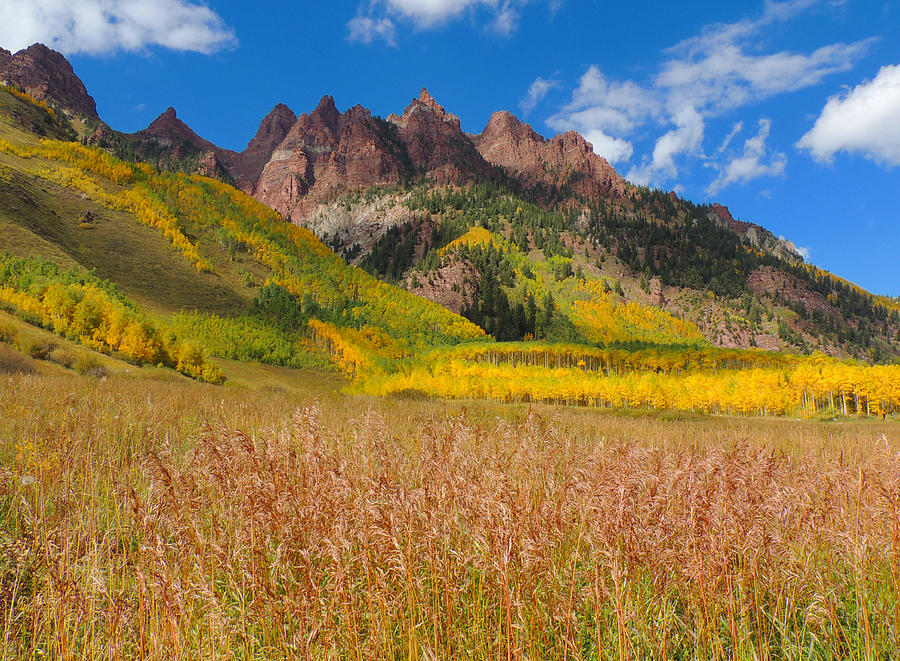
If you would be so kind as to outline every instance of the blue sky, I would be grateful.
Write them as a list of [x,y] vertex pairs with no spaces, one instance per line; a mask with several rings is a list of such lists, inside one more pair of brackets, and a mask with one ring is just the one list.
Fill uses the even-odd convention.
[[202,4],[191,0],[0,0],[0,45],[15,50],[38,39],[66,53],[98,103],[101,116],[119,131],[141,129],[170,105],[201,135],[224,147],[243,149],[266,111],[281,101],[298,113],[311,110],[323,94],[332,94],[341,109],[360,103],[381,116],[400,111],[425,85],[446,108],[460,116],[464,130],[479,133],[494,110],[510,109],[547,137],[570,127],[582,132],[628,179],[678,193],[697,202],[722,201],[740,219],[757,222],[797,243],[813,262],[879,293],[900,294],[900,3],[877,0],[799,0],[729,3],[707,1],[614,3],[603,0],[366,0],[358,4],[215,0]]

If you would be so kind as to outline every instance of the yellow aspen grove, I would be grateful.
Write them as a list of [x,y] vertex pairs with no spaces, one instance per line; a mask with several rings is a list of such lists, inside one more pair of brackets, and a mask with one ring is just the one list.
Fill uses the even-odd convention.
[[222,381],[222,374],[199,347],[186,347],[184,342],[162,324],[141,313],[135,304],[105,288],[101,282],[93,279],[84,272],[62,272],[50,262],[35,259],[15,258],[0,254],[0,300],[23,312],[37,317],[44,326],[56,333],[98,350],[117,354],[136,364],[165,365],[192,377],[212,382]]
[[[797,359],[780,367],[752,367],[740,369],[719,367],[667,372],[640,369],[585,370],[583,366],[559,367],[559,358],[546,367],[538,358],[548,352],[536,351],[529,362],[523,359],[521,348],[513,360],[497,360],[505,348],[499,344],[492,352],[490,347],[466,347],[432,354],[421,364],[389,374],[380,374],[361,380],[361,390],[382,396],[411,390],[435,397],[493,399],[510,402],[529,402],[633,408],[678,409],[708,413],[750,415],[783,415],[795,412],[810,415],[820,412],[840,396],[852,403],[843,411],[863,416],[900,411],[900,366],[865,366],[825,358]],[[817,378],[819,367],[823,363],[833,375],[830,381]],[[481,360],[471,360],[476,350]]]

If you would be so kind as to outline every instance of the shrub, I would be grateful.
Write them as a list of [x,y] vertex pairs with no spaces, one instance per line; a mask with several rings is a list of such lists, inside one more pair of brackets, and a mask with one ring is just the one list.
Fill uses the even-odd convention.
[[0,344],[0,374],[13,374],[17,373],[26,374],[31,374],[35,372],[34,366],[27,357],[5,344]]

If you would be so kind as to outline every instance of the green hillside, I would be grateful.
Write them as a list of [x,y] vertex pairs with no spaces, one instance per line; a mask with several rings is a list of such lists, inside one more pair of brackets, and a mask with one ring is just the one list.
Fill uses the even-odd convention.
[[[403,205],[417,214],[416,220],[393,227],[360,258],[360,265],[382,278],[402,283],[414,290],[425,280],[437,285],[420,289],[426,295],[441,299],[441,288],[467,289],[462,314],[501,339],[518,340],[538,332],[530,321],[523,325],[517,305],[530,306],[529,295],[536,296],[538,308],[548,294],[562,315],[561,322],[537,336],[563,340],[607,341],[611,338],[572,330],[573,303],[586,296],[580,281],[597,282],[621,302],[653,306],[697,325],[709,341],[726,346],[756,347],[757,338],[769,348],[804,353],[815,351],[888,363],[900,356],[900,314],[894,304],[802,261],[787,245],[762,228],[735,221],[731,227],[707,205],[696,205],[663,192],[633,187],[624,198],[546,207],[494,184],[484,183],[461,188],[418,185],[405,195],[386,196],[381,205]],[[495,238],[477,249],[447,251],[447,245],[472,232],[486,230]],[[474,287],[440,277],[446,272],[464,273]],[[350,259],[360,246],[333,242]],[[638,334],[630,339],[668,342],[672,339]],[[451,268],[461,261],[467,268]],[[357,203],[351,195],[346,204]],[[378,197],[373,190],[365,197]]]
[[[144,368],[167,368],[206,382],[276,383],[281,377],[251,364],[310,370],[337,369],[359,392],[388,395],[533,401],[624,408],[688,409],[712,413],[882,415],[900,408],[900,367],[837,359],[812,350],[820,346],[849,347],[865,358],[891,359],[900,321],[894,307],[826,273],[778,254],[778,244],[755,246],[709,218],[707,209],[639,189],[626,200],[576,212],[575,208],[547,209],[494,184],[438,188],[420,182],[392,195],[419,219],[393,228],[360,259],[365,269],[349,265],[309,230],[284,221],[276,212],[221,181],[121,160],[103,150],[57,137],[71,137],[52,111],[20,94],[2,91],[0,159],[0,302],[8,312],[86,348]],[[795,348],[794,354],[714,346],[698,325],[703,322],[777,335]],[[819,308],[750,287],[750,279],[760,274],[789,283]],[[54,350],[33,352],[18,330],[4,342],[7,362],[45,360]],[[460,315],[431,300],[453,293]],[[696,317],[697,308],[720,315],[722,320]]]
[[[360,269],[348,266],[308,231],[283,222],[276,213],[227,185],[201,177],[161,172],[147,165],[122,162],[103,151],[69,141],[50,140],[5,121],[0,142],[0,251],[11,256],[47,260],[67,273],[86,273],[97,283],[112,283],[127,303],[182,337],[200,343],[209,354],[240,360],[258,360],[293,367],[323,366],[329,364],[312,342],[307,322],[314,318],[326,329],[348,328],[369,338],[387,358],[407,355],[423,347],[484,337],[480,328],[437,305],[380,281]],[[0,102],[10,116],[50,112],[20,96],[3,91]],[[14,306],[12,293],[7,292],[7,303]]]

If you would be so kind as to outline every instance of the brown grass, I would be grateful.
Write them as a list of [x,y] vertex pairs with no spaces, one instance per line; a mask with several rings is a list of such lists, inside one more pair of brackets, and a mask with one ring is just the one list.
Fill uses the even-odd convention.
[[538,659],[549,658],[891,658],[900,654],[900,444],[895,424],[699,418],[670,421],[558,409],[369,400],[309,391],[304,398],[285,390],[239,391],[191,383],[16,376],[0,378],[0,658],[476,658]]

